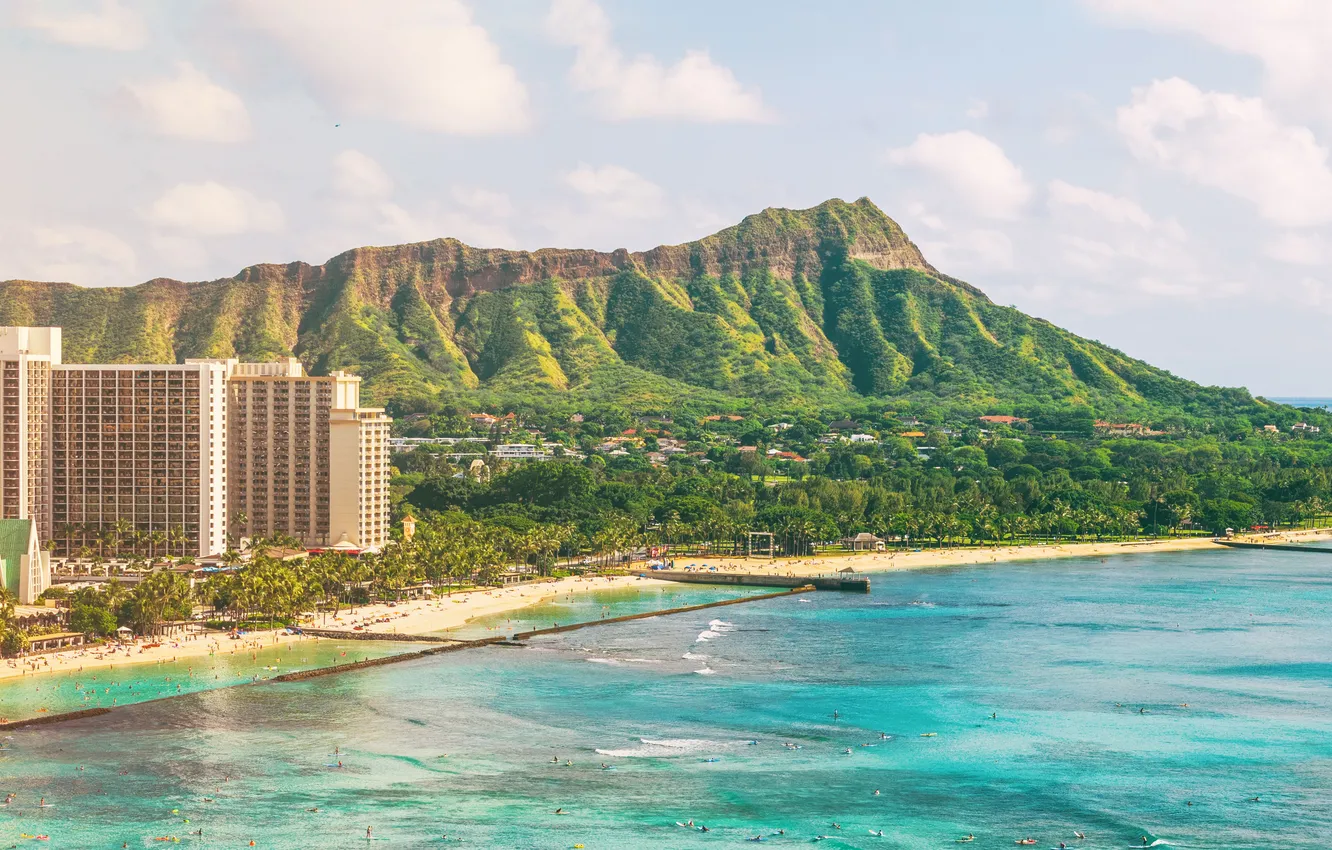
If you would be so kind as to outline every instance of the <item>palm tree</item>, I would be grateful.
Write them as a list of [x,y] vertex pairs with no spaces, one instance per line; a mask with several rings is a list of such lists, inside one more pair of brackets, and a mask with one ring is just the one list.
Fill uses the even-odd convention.
[[167,541],[167,535],[160,530],[153,530],[148,534],[149,552],[150,561],[155,562],[158,548],[164,545]]
[[184,548],[188,541],[186,533],[182,526],[176,525],[168,529],[167,535],[169,544],[173,549],[178,551],[183,554]]

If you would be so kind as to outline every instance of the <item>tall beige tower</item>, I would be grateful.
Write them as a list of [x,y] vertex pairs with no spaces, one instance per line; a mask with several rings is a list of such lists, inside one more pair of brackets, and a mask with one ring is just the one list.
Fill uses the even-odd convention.
[[379,549],[387,540],[388,419],[381,410],[359,407],[360,378],[340,372],[320,377],[308,377],[296,357],[272,363],[237,363],[229,381],[228,404],[230,443],[229,487],[232,537],[269,537],[279,533],[292,536],[311,549],[344,543],[361,550]]
[[50,495],[50,455],[51,419],[49,396],[52,368],[61,364],[61,329],[56,327],[0,327],[0,519],[32,519],[36,524],[38,537],[43,543],[51,537]]

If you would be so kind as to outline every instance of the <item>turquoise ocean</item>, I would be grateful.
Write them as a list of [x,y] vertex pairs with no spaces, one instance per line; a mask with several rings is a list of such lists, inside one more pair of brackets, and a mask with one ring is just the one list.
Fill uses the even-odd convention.
[[[399,847],[629,848],[739,846],[757,835],[776,845],[866,848],[941,848],[971,833],[970,847],[1001,848],[1030,835],[1038,848],[1069,847],[1325,848],[1332,828],[1332,554],[1221,551],[1011,564],[875,575],[870,595],[816,593],[601,627],[536,639],[526,648],[492,647],[296,683],[217,688],[125,707],[101,717],[13,732],[0,751],[0,792],[18,795],[0,813],[0,847],[107,848],[161,846],[169,835],[201,848],[361,848],[382,842]],[[644,595],[631,592],[552,603],[529,618],[591,619],[644,605]],[[170,693],[164,669],[136,669],[141,686]],[[671,604],[718,597],[717,589],[683,588],[672,593]],[[32,681],[0,686],[20,694]]]

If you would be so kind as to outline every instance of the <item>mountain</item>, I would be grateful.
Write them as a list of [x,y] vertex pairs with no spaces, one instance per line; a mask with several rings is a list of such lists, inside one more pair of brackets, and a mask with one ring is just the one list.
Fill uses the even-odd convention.
[[130,288],[82,288],[68,283],[0,282],[0,325],[61,325],[69,362],[180,361],[187,357],[263,358],[294,353],[315,373],[342,368],[364,375],[366,396],[400,411],[427,408],[449,398],[617,398],[640,405],[692,402],[721,407],[749,400],[774,404],[834,404],[858,397],[904,397],[995,409],[1086,404],[1100,415],[1197,413],[1254,403],[1245,391],[1205,388],[990,300],[978,289],[935,270],[896,223],[864,197],[851,204],[834,199],[807,210],[769,209],[698,241],[640,252],[546,249],[533,252],[473,248],[451,238],[401,246],[356,248],[317,266],[299,263],[251,265],[232,278],[190,283],[160,278]]

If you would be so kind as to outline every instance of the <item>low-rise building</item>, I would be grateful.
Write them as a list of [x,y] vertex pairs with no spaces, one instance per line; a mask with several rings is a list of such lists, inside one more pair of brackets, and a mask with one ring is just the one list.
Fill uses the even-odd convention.
[[37,525],[33,519],[20,519],[0,519],[0,585],[17,599],[19,604],[28,605],[36,604],[37,597],[51,584],[50,553],[41,547],[37,533]]

